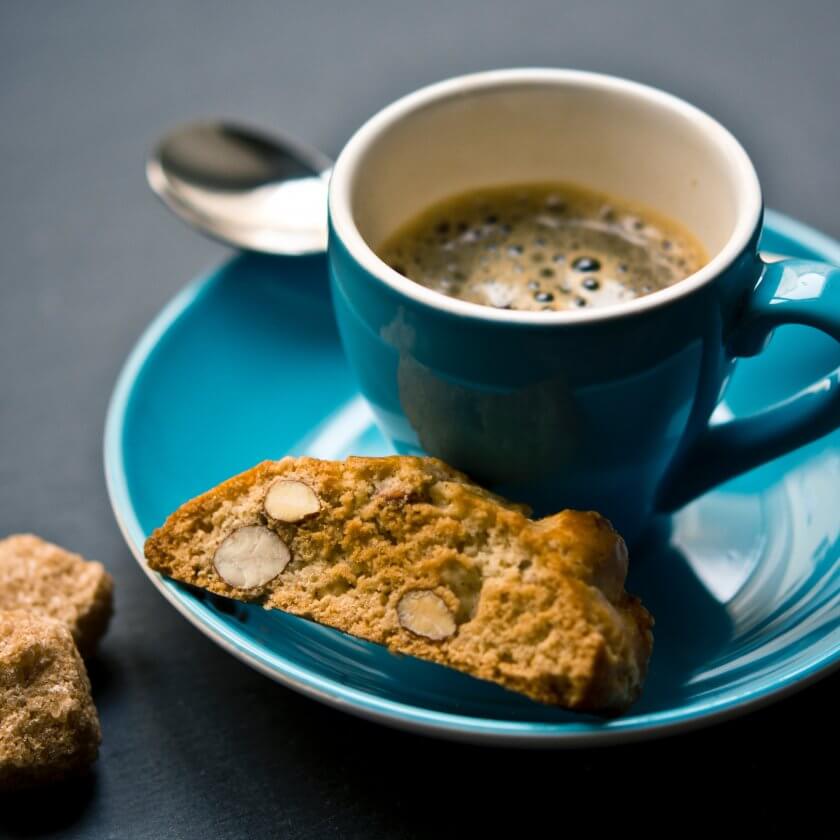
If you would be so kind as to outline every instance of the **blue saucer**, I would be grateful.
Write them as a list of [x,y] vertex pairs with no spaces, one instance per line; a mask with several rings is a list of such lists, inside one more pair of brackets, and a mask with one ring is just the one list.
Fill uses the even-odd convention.
[[[435,665],[389,654],[382,648],[299,618],[206,595],[161,578],[146,568],[141,551],[145,537],[180,503],[261,460],[302,453],[329,458],[389,452],[351,378],[341,351],[329,301],[325,265],[321,257],[295,261],[242,254],[181,292],[150,325],[124,366],[110,404],[105,434],[105,469],[114,513],[132,552],[163,596],[204,633],[243,661],[282,684],[348,712],[406,729],[472,742],[567,746],[628,741],[700,726],[772,701],[826,674],[840,659],[840,431],[722,486],[653,527],[633,553],[628,588],[640,596],[656,617],[656,644],[643,698],[624,717],[607,721],[541,706],[497,687]],[[744,414],[784,397],[840,365],[840,350],[828,337],[804,327],[783,327],[760,358],[740,362],[720,413]],[[769,212],[762,247],[769,252],[840,262],[840,244],[786,217]]]

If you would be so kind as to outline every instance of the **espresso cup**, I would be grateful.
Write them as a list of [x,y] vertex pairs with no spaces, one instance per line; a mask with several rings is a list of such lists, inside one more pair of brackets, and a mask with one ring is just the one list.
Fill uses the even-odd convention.
[[[618,78],[570,70],[528,69],[488,72],[444,81],[406,96],[369,119],[350,140],[336,162],[329,187],[329,261],[335,314],[347,358],[383,432],[399,453],[436,455],[484,484],[545,514],[567,507],[600,510],[632,542],[655,511],[668,512],[721,481],[816,438],[840,426],[840,382],[838,372],[749,418],[710,422],[738,357],[757,354],[777,324],[810,324],[840,340],[840,270],[824,264],[792,259],[765,264],[757,250],[764,212],[758,178],[746,151],[722,125],[690,104],[659,90]],[[671,286],[639,298],[595,309],[537,312],[500,310],[445,296],[401,276],[378,257],[375,249],[402,224],[439,200],[477,188],[538,181],[570,182],[645,204],[686,226],[704,245],[711,259],[702,269]]]

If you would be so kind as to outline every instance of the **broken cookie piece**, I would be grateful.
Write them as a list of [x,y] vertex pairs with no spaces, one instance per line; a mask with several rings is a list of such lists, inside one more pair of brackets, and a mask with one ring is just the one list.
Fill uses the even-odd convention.
[[64,624],[47,616],[14,610],[0,612],[0,792],[19,789],[53,781],[81,772],[95,761],[101,737],[98,716],[91,697],[88,676],[70,633]]
[[223,595],[308,618],[406,654],[448,666],[524,694],[535,700],[578,710],[614,713],[625,710],[641,692],[652,647],[652,617],[624,588],[628,558],[623,540],[600,514],[568,510],[540,520],[529,519],[527,509],[490,493],[435,458],[395,456],[383,458],[350,457],[345,463],[295,457],[261,464],[180,507],[145,543],[148,566],[175,579]]
[[0,540],[0,610],[22,609],[53,617],[65,623],[70,630],[82,655],[86,657],[93,653],[99,640],[105,634],[112,612],[113,580],[100,563],[88,561],[82,557],[31,534],[18,534]]

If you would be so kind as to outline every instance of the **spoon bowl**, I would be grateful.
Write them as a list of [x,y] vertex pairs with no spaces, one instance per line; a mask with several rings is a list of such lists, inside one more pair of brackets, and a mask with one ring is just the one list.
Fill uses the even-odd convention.
[[234,247],[273,254],[301,255],[324,252],[327,240],[327,187],[331,161],[317,150],[282,135],[271,135],[249,127],[217,121],[202,121],[181,125],[161,140],[147,162],[146,173],[151,188],[173,212],[197,230]]

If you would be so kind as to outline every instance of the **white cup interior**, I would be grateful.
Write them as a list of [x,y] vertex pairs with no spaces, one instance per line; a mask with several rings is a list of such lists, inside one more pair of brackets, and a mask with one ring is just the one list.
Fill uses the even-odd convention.
[[478,74],[434,85],[398,101],[372,119],[353,137],[336,164],[330,204],[335,223],[350,219],[367,247],[374,250],[397,228],[436,201],[477,187],[550,180],[575,183],[646,205],[683,224],[702,241],[712,261],[730,251],[732,258],[751,235],[760,214],[761,200],[757,177],[745,150],[723,126],[693,106],[653,88],[603,75],[561,70],[513,70]]

